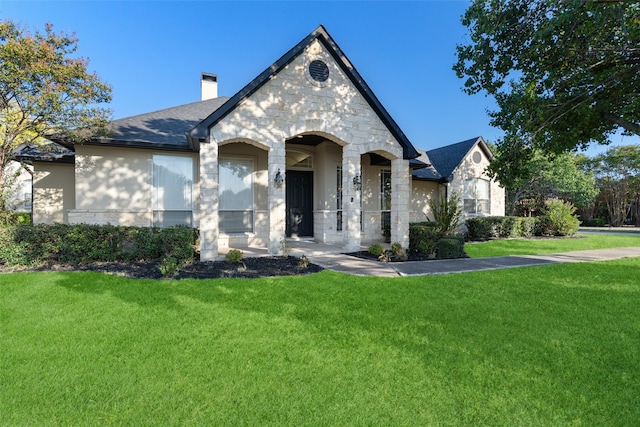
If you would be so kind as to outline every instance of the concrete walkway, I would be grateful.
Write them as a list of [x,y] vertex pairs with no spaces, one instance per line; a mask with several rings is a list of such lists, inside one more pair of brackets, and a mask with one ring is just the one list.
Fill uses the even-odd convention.
[[325,268],[353,275],[362,276],[394,277],[403,276],[418,276],[457,273],[545,265],[560,263],[601,261],[633,257],[640,257],[640,247],[631,247],[597,250],[587,250],[554,254],[518,256],[507,256],[483,258],[471,258],[444,260],[412,261],[408,262],[388,263],[361,259],[337,253],[307,253],[310,261]]

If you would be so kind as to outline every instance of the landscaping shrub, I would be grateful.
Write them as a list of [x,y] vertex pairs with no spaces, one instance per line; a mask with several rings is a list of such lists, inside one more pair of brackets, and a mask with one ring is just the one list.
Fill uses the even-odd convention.
[[581,225],[588,227],[605,227],[606,225],[606,220],[602,218],[593,218],[595,219],[588,220],[584,220]]
[[518,221],[518,229],[517,236],[528,238],[533,237],[534,233],[534,230],[536,222],[536,217],[516,217]]
[[578,230],[579,222],[568,207],[563,204],[561,206],[552,205],[554,210],[554,216],[547,215],[536,217],[515,217],[511,216],[499,217],[494,216],[470,218],[466,220],[466,224],[467,230],[465,236],[466,240],[473,241],[479,241],[503,238],[511,238],[522,237],[529,238],[535,236],[562,236],[573,235]]
[[244,255],[242,251],[238,249],[230,249],[225,256],[225,260],[229,262],[237,263],[242,261]]
[[571,202],[558,199],[548,200],[546,204],[547,214],[552,224],[554,235],[561,236],[570,236],[575,235],[579,228],[580,222],[576,215],[575,216],[576,209]]
[[368,253],[375,256],[379,256],[383,254],[384,250],[383,246],[377,243],[374,243],[368,246]]
[[520,218],[513,216],[504,216],[500,222],[499,230],[499,238],[514,238],[520,236]]
[[176,263],[181,266],[193,260],[196,230],[186,227],[154,228],[80,224],[76,225],[50,224],[39,224],[34,226],[24,225],[0,226],[0,263],[16,265],[29,265],[59,262],[73,264],[93,262],[126,261],[161,261],[166,257],[175,259]]
[[444,236],[449,236],[456,233],[462,216],[462,210],[460,206],[460,200],[456,193],[452,193],[448,199],[445,195],[441,196],[439,200],[434,199],[430,199],[429,204],[434,220],[433,222],[437,231]]
[[441,236],[437,229],[436,225],[433,223],[426,223],[411,223],[409,226],[409,247],[410,251],[430,255],[436,253],[437,243]]
[[409,258],[406,251],[399,242],[397,242],[392,244],[391,249],[392,254],[394,259],[395,259],[399,261],[405,261]]
[[464,238],[455,236],[446,236],[448,237],[443,237],[438,241],[437,248],[437,257],[441,259],[460,258],[465,257],[464,246]]
[[546,215],[535,217],[534,234],[536,236],[545,237],[554,236],[555,234],[553,225],[551,219]]
[[466,234],[466,238],[473,241],[480,240],[487,240],[499,238],[506,233],[502,231],[503,225],[507,217],[489,216],[487,217],[477,217],[466,219],[466,225],[467,229]]

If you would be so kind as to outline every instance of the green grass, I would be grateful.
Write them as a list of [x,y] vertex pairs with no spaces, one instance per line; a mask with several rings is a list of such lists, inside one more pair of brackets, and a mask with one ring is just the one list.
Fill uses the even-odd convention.
[[297,425],[380,425],[603,426],[636,425],[640,417],[640,262],[640,258],[597,263],[570,264],[442,276],[388,279],[351,277],[327,271],[312,276],[253,280],[158,281],[134,280],[94,273],[24,273],[0,275],[0,425]]
[[578,237],[568,238],[544,239],[509,239],[465,244],[465,251],[470,257],[475,258],[512,255],[527,255],[544,254],[596,249],[602,249],[622,247],[640,247],[640,234],[635,235],[578,235]]

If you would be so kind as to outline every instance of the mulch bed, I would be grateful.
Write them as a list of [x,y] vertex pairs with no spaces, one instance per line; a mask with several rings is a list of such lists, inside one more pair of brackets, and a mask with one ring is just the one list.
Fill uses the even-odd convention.
[[[408,252],[408,259],[403,261],[392,258],[388,262],[395,262],[418,261],[424,261],[437,259],[417,252]],[[380,259],[376,256],[371,254],[367,251],[360,251],[358,252],[354,252],[346,254],[347,255],[352,256],[363,259],[376,260],[376,261]]]
[[[299,258],[292,256],[288,257],[267,257],[247,258],[238,264],[225,261],[201,262],[197,261],[180,269],[174,278],[179,279],[249,278],[304,275],[322,271],[323,268],[315,264],[309,263],[307,267],[299,267]],[[132,278],[159,279],[164,279],[159,268],[160,262],[106,262],[104,263],[91,263],[83,265],[64,265],[60,264],[46,265],[31,268],[19,267],[12,267],[0,265],[0,272],[41,271],[89,271],[105,273]]]

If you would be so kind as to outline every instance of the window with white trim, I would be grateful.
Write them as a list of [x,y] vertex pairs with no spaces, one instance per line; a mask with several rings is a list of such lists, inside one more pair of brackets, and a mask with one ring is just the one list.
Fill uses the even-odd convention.
[[164,227],[179,225],[192,226],[193,207],[192,195],[193,191],[193,158],[185,156],[158,154],[154,154],[152,158],[153,166],[153,226]]
[[227,234],[253,232],[254,222],[254,185],[253,181],[254,163],[252,159],[242,158],[219,158],[219,231]]
[[464,207],[464,213],[468,215],[474,215],[478,216],[490,214],[490,182],[487,180],[479,178],[474,178],[470,179],[467,179],[464,184],[464,199],[463,203]]
[[391,174],[391,170],[381,170],[380,179],[380,187],[381,195],[380,193],[381,209],[381,230],[384,231],[386,226],[390,226],[391,220],[392,189]]

